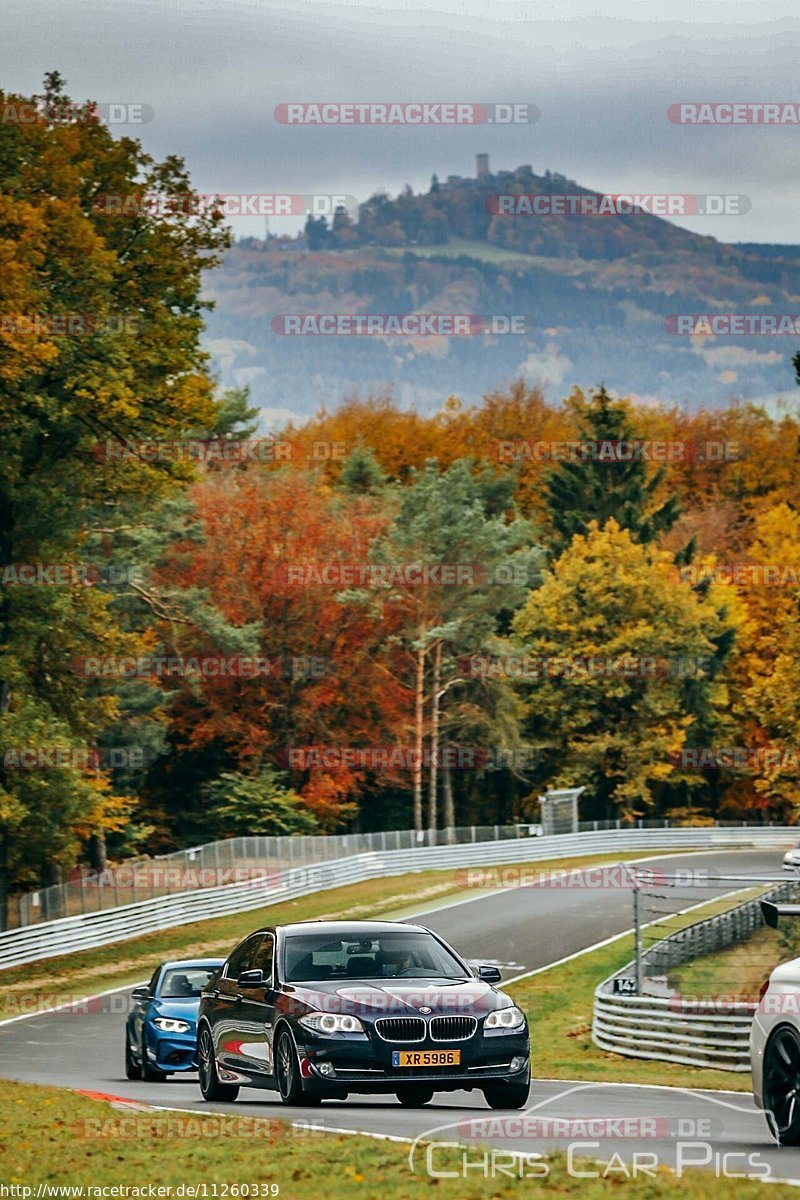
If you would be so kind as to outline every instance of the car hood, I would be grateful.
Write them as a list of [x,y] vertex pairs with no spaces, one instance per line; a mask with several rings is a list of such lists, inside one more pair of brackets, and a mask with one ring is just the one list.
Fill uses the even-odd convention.
[[441,1015],[469,1014],[477,1016],[510,1003],[509,998],[485,982],[477,980],[428,980],[388,979],[381,981],[350,981],[342,980],[286,985],[284,994],[292,1007],[373,1017],[417,1015],[420,1011]]
[[200,1000],[199,996],[194,998],[166,998],[154,1000],[151,1007],[151,1016],[159,1016],[187,1020],[196,1022]]

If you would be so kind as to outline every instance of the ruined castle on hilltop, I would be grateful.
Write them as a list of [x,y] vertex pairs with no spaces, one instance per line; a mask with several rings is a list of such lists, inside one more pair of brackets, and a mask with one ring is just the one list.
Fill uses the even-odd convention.
[[488,181],[503,183],[520,181],[533,175],[531,164],[522,165],[511,171],[500,171],[493,174],[490,169],[488,153],[478,153],[476,157],[476,172],[474,177],[464,177],[457,175],[449,175],[444,183],[440,184],[441,190],[461,190],[480,187]]

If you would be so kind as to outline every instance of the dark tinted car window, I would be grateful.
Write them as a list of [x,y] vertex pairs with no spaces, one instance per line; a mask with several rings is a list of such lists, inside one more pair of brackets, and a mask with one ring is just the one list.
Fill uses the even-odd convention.
[[391,932],[368,938],[331,938],[322,934],[293,935],[286,938],[284,953],[284,976],[288,983],[336,978],[379,979],[404,978],[466,978],[466,972],[456,958],[429,933]]
[[249,937],[238,947],[232,953],[225,968],[225,977],[235,979],[244,971],[250,969],[263,935],[257,934]]
[[202,989],[216,971],[216,967],[169,968],[164,974],[159,993],[161,998],[192,998],[199,997]]
[[261,969],[265,980],[270,979],[272,975],[274,952],[274,939],[271,935],[267,934],[254,957],[249,969]]

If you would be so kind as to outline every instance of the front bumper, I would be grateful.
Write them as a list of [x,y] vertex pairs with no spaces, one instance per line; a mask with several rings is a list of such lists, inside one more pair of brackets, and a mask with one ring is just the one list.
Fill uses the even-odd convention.
[[[366,1093],[393,1093],[405,1083],[426,1083],[438,1091],[480,1088],[488,1084],[520,1082],[530,1069],[530,1046],[527,1032],[484,1035],[480,1030],[469,1039],[444,1043],[427,1039],[413,1044],[385,1043],[372,1031],[367,1035],[343,1035],[336,1037],[308,1037],[301,1026],[295,1033],[305,1088],[316,1093],[351,1091]],[[458,1065],[399,1067],[392,1064],[392,1051],[409,1049],[424,1051],[458,1050],[462,1055]]]
[[185,1071],[193,1071],[197,1069],[197,1035],[195,1030],[182,1034],[166,1034],[152,1026],[148,1031],[148,1047],[150,1051],[148,1059],[152,1066],[165,1073]]

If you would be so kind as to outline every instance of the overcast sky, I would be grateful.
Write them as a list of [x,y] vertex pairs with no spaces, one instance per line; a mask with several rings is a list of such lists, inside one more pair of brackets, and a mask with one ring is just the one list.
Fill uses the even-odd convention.
[[[800,242],[796,218],[800,126],[681,127],[668,122],[666,108],[677,101],[797,101],[800,28],[797,0],[653,3],[649,0],[606,0],[602,7],[579,0],[531,0],[427,4],[426,0],[330,0],[295,0],[289,4],[258,0],[0,0],[0,87],[24,93],[40,90],[43,72],[56,68],[67,78],[72,98],[149,104],[154,120],[134,131],[153,155],[183,154],[199,191],[345,193],[362,200],[378,189],[427,188],[432,173],[473,174],[475,152],[488,151],[494,168],[530,163],[538,173],[549,167],[599,191],[731,193],[749,195],[753,207],[747,216],[684,220],[693,229],[730,241]],[[542,110],[536,125],[435,128],[294,127],[277,124],[273,109],[283,101],[527,101]],[[236,234],[263,232],[262,220],[236,221]],[[273,220],[272,231],[294,228]]]

